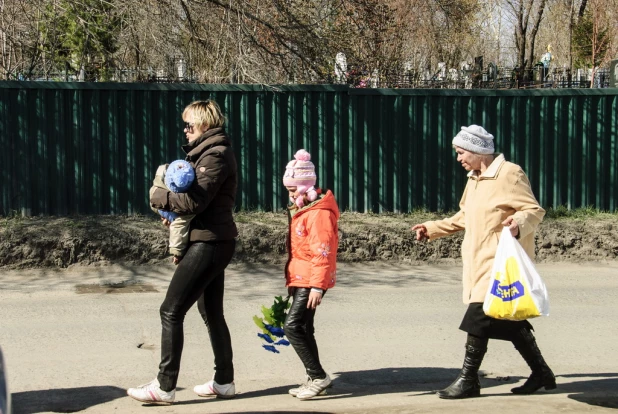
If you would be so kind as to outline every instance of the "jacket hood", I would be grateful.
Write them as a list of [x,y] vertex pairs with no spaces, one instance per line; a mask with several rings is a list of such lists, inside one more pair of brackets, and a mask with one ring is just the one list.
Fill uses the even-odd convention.
[[326,193],[306,207],[299,210],[293,215],[303,214],[305,212],[318,209],[325,210],[330,210],[336,217],[338,221],[340,215],[337,203],[333,194],[330,190],[326,190]]

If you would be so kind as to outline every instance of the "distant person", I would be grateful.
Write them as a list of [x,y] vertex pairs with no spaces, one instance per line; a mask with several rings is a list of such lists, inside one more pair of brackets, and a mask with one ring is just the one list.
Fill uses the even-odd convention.
[[284,332],[305,367],[306,381],[299,387],[290,389],[288,393],[299,399],[304,400],[310,399],[324,392],[331,384],[331,379],[320,363],[318,348],[314,335],[314,319],[317,308],[327,290],[335,286],[336,280],[336,261],[338,245],[338,220],[340,215],[336,201],[330,189],[325,192],[315,187],[316,181],[315,169],[308,152],[302,149],[295,154],[295,159],[287,164],[282,183],[288,191],[291,204],[288,209],[290,216],[287,243],[289,258],[285,268],[286,285],[293,300],[284,324]]
[[542,63],[545,69],[549,69],[551,62],[553,58],[551,51],[551,45],[548,45],[547,48],[547,52],[541,56],[541,63]]
[[413,226],[417,240],[431,240],[465,230],[461,253],[463,264],[463,302],[469,305],[459,328],[468,333],[463,367],[458,377],[449,387],[438,392],[439,398],[456,399],[480,396],[481,388],[478,373],[490,338],[511,341],[532,370],[532,374],[523,385],[510,390],[516,394],[531,394],[543,387],[548,390],[556,388],[555,377],[539,350],[532,332],[533,328],[528,321],[514,321],[493,319],[483,313],[483,304],[490,280],[493,263],[502,227],[506,225],[519,242],[530,258],[534,258],[534,244],[535,232],[545,213],[536,200],[527,177],[521,167],[505,160],[504,156],[494,152],[494,137],[480,126],[471,125],[463,128],[451,141],[457,155],[457,160],[468,173],[468,180],[460,204],[460,210],[452,217],[441,220],[427,222]]
[[[238,233],[233,216],[233,211],[238,180],[236,158],[224,128],[225,119],[217,103],[211,100],[193,102],[185,108],[182,117],[185,122],[184,130],[188,143],[182,147],[188,161],[195,171],[195,182],[186,193],[176,193],[157,187],[151,188],[150,207],[183,215],[196,214],[191,223],[189,247],[176,268],[160,311],[162,325],[161,360],[157,377],[149,383],[127,390],[128,396],[145,403],[168,404],[174,403],[184,339],[183,324],[187,311],[197,302],[199,311],[208,329],[214,356],[214,376],[212,380],[194,387],[194,393],[206,397],[234,398],[235,392],[233,358],[230,334],[223,313],[225,270],[232,258]],[[162,217],[163,224],[170,226],[169,221]]]
[[[159,188],[177,193],[184,193],[190,188],[194,181],[195,177],[195,173],[192,166],[186,161],[182,160],[177,160],[169,164],[160,165],[156,171],[152,189]],[[169,229],[169,251],[172,256],[172,262],[177,265],[184,255],[188,247],[189,243],[190,222],[196,216],[192,214],[188,215],[179,215],[173,212],[157,209],[153,207],[152,210],[157,213],[170,222]]]

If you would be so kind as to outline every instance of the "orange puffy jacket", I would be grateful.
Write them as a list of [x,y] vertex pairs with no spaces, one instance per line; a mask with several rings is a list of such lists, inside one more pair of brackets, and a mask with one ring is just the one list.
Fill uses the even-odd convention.
[[324,289],[332,288],[336,282],[336,261],[338,245],[338,220],[340,215],[337,203],[332,193],[329,189],[325,194],[308,206],[299,210],[290,212],[291,218],[289,226],[288,241],[289,260],[286,266],[286,286],[297,287],[314,287]]

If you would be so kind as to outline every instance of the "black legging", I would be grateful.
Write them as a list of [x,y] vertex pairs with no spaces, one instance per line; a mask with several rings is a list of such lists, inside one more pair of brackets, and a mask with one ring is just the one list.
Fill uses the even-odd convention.
[[183,323],[186,313],[198,301],[198,309],[208,329],[215,360],[215,382],[222,384],[230,383],[234,380],[233,358],[230,334],[223,314],[224,278],[224,271],[231,260],[235,249],[235,239],[226,241],[198,242],[191,244],[186,254],[178,265],[168,288],[165,300],[160,308],[162,326],[161,355],[158,378],[162,390],[169,391],[176,388],[184,341]]
[[296,288],[294,293],[292,305],[286,317],[284,328],[285,335],[286,335],[305,367],[307,375],[312,379],[322,379],[326,378],[326,374],[321,365],[319,359],[318,347],[314,335],[314,318],[316,310],[307,308],[307,304],[311,288]]

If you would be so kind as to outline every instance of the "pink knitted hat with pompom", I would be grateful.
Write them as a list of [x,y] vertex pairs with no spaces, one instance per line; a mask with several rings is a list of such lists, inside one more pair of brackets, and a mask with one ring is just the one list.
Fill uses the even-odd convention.
[[[311,201],[315,200],[314,194],[316,190],[312,187],[315,185],[317,177],[316,177],[314,164],[310,161],[312,156],[305,149],[299,149],[294,156],[295,159],[291,161],[287,164],[283,180],[284,187],[297,187],[297,193],[299,196],[304,195],[309,191],[308,198]],[[304,204],[303,197],[298,197],[296,202],[301,208]]]
[[295,159],[291,161],[287,164],[283,180],[284,186],[289,187],[306,187],[308,188],[315,185],[317,177],[316,177],[314,164],[311,161],[311,156],[305,149],[299,149],[294,156]]

